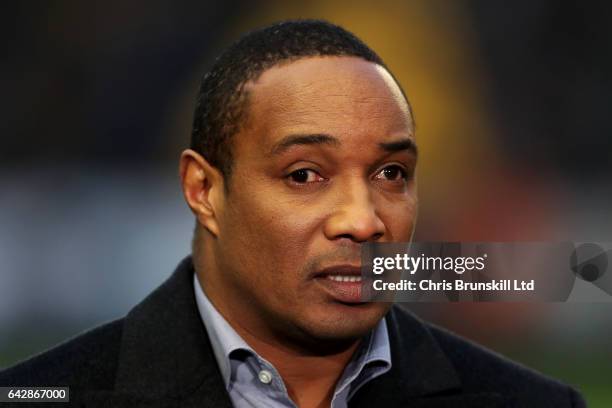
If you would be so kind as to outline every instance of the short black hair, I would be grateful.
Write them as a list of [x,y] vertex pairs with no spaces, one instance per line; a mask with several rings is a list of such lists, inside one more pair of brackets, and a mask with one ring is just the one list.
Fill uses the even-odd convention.
[[232,168],[232,138],[241,128],[247,109],[248,96],[244,87],[247,82],[255,79],[266,70],[278,64],[312,56],[355,56],[387,68],[381,58],[362,41],[353,34],[341,27],[322,20],[287,20],[247,33],[229,47],[217,58],[212,67],[205,75],[198,93],[191,138],[191,148],[205,157],[210,164],[219,169],[226,178],[230,176]]

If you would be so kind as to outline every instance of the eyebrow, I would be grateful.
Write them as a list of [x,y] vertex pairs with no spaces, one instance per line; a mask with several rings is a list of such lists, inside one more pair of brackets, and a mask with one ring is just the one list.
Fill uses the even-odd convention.
[[[284,152],[293,146],[300,145],[328,145],[336,147],[340,146],[341,142],[333,136],[325,134],[297,134],[284,137],[273,146],[270,151],[270,155],[277,155]],[[380,149],[390,153],[407,150],[411,152],[416,156],[418,152],[416,144],[412,138],[404,138],[399,140],[390,142],[380,142],[378,145]]]
[[418,155],[418,150],[417,146],[415,142],[412,138],[405,138],[396,141],[388,142],[383,142],[379,143],[379,147],[383,150],[390,153],[407,150],[416,156]]
[[296,135],[290,135],[283,138],[274,145],[270,151],[270,154],[275,155],[282,153],[291,147],[297,145],[320,145],[324,144],[334,146],[340,146],[340,141],[336,138],[326,134],[298,134]]

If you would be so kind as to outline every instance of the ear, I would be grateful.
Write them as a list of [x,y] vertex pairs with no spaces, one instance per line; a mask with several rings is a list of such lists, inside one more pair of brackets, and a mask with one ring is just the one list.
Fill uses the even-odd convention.
[[218,218],[222,209],[223,203],[224,180],[220,171],[208,163],[204,157],[191,149],[187,149],[182,152],[180,159],[179,169],[184,198],[199,222],[203,226],[215,237],[219,235],[219,227]]

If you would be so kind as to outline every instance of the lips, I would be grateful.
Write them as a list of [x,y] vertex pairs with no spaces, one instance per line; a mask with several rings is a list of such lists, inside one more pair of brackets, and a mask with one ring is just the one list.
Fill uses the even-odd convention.
[[361,293],[362,291],[362,284],[361,271],[360,267],[351,265],[338,265],[325,268],[317,272],[314,277],[316,281],[320,283],[324,290],[335,300],[344,303],[362,303]]

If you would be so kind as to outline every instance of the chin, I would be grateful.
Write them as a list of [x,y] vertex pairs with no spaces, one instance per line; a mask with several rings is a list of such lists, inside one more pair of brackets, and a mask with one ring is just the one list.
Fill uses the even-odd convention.
[[[310,316],[307,320],[309,324],[301,324],[301,331],[307,334],[314,342],[321,343],[352,343],[366,335],[373,329],[384,316],[391,305],[381,304],[363,304],[361,305],[342,306],[340,310],[330,311],[317,316]],[[341,310],[348,308],[350,310]]]

